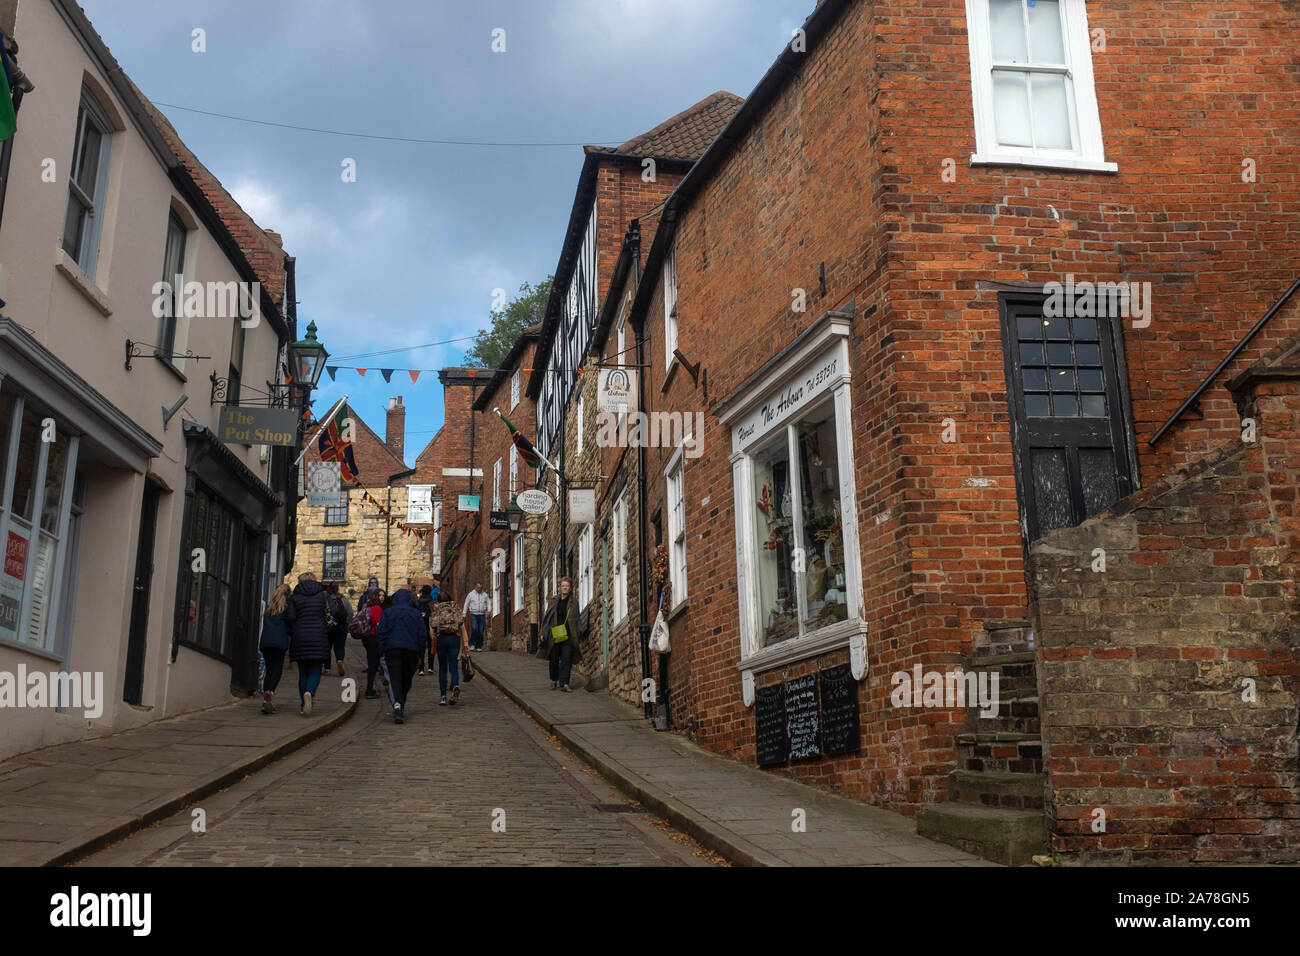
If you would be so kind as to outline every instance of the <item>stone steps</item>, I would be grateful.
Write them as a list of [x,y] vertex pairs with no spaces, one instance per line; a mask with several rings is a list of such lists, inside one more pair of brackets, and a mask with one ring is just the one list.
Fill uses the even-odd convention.
[[1007,809],[950,801],[921,807],[917,816],[917,833],[1007,866],[1031,865],[1033,856],[1047,851],[1048,837],[1046,818],[1042,810]]
[[949,775],[950,799],[956,802],[971,805],[997,807],[1005,809],[1037,810],[1042,812],[1045,783],[1044,775],[1033,773],[1005,773],[966,771],[958,770]]

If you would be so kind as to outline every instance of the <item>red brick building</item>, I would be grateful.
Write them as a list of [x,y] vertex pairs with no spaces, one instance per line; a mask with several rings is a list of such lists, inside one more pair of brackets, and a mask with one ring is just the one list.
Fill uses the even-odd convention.
[[[1076,0],[944,0],[904,6],[824,0],[664,206],[628,320],[645,329],[646,413],[703,414],[702,456],[660,444],[647,450],[647,510],[663,515],[675,586],[669,678],[674,728],[739,761],[770,763],[776,771],[909,814],[922,810],[921,831],[1014,863],[1045,846],[1112,859],[1295,860],[1299,855],[1295,598],[1286,575],[1294,560],[1292,391],[1284,346],[1296,332],[1297,112],[1278,38],[1296,34],[1285,3],[1108,6]],[[1002,690],[986,715],[950,693],[960,672]],[[1247,681],[1269,700],[1263,713],[1211,704]],[[1208,75],[1205,64],[1229,58],[1252,68]],[[1193,416],[1175,413],[1207,377]],[[1183,597],[1207,616],[1181,615]]]

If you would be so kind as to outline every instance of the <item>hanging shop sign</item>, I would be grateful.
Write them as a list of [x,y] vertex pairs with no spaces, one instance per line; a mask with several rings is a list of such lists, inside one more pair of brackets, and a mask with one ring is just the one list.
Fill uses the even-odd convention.
[[309,461],[307,463],[307,503],[309,507],[341,507],[347,505],[347,493],[341,490],[341,479],[340,466],[337,461]]
[[601,369],[598,376],[597,403],[599,410],[621,413],[629,412],[635,405],[636,371],[619,368]]
[[218,433],[220,440],[229,444],[260,444],[295,447],[297,443],[297,432],[298,416],[293,410],[275,408],[227,406],[221,409]]
[[465,512],[476,512],[480,510],[480,497],[477,495],[468,495],[462,494],[458,496],[458,511]]
[[408,505],[407,518],[408,524],[433,524],[433,507],[432,494],[433,486],[429,484],[408,486]]
[[509,530],[509,519],[506,511],[489,511],[489,530]]
[[591,488],[570,488],[568,492],[568,498],[570,521],[576,524],[594,523],[596,519],[596,501],[595,490]]
[[519,507],[526,513],[536,515],[544,514],[552,508],[553,502],[549,494],[539,489],[529,489],[518,494],[516,500]]

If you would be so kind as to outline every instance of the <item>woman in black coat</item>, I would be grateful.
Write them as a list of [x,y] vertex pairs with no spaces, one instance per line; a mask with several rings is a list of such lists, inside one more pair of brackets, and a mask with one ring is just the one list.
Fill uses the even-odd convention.
[[323,668],[329,660],[330,644],[326,621],[327,600],[324,589],[311,571],[299,575],[298,584],[286,605],[284,619],[290,633],[290,659],[299,665],[299,689],[303,716],[312,712],[312,698],[318,688]]

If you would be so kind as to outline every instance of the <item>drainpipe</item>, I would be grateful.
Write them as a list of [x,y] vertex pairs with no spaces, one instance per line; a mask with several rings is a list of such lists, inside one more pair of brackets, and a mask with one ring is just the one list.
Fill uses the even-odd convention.
[[[646,588],[646,567],[647,563],[646,546],[646,449],[643,441],[638,443],[637,455],[638,471],[637,483],[638,505],[638,550],[639,634],[642,668],[642,687],[650,675],[650,666],[648,644],[649,635],[648,606]],[[638,411],[645,412],[645,380],[646,376],[644,318],[639,318],[633,322],[636,348]],[[629,238],[633,254],[634,286],[639,289],[641,278],[640,245],[640,232],[638,227]],[[655,705],[650,701],[644,701],[645,718],[653,718]]]

